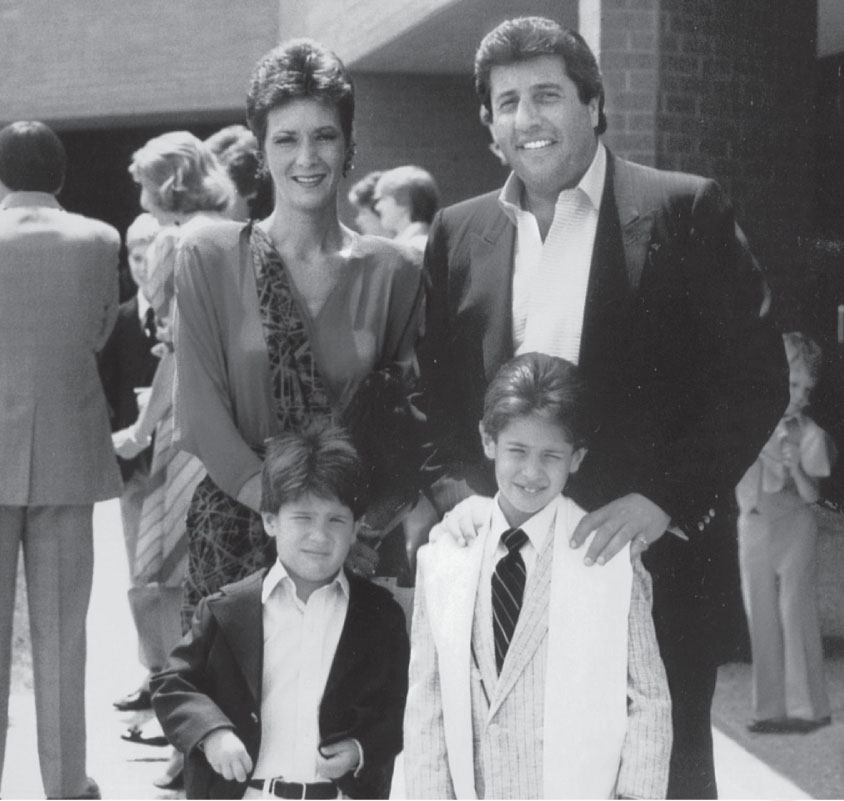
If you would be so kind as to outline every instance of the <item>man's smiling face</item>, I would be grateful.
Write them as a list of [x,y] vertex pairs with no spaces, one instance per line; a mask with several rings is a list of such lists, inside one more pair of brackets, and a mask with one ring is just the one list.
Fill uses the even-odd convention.
[[491,132],[510,165],[525,186],[528,196],[555,198],[564,189],[576,186],[593,159],[597,143],[595,129],[599,116],[597,97],[584,104],[579,97],[577,87],[567,75],[562,57],[545,55],[523,61],[493,67],[490,72]]

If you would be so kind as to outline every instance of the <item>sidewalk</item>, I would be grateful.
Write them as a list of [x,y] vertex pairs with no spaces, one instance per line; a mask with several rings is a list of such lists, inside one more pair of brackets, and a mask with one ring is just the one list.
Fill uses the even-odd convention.
[[[98,505],[95,511],[95,560],[94,585],[89,616],[87,696],[88,750],[89,773],[100,785],[104,799],[167,799],[183,797],[180,793],[160,791],[152,785],[152,780],[162,773],[166,763],[167,749],[127,743],[120,739],[119,734],[138,718],[136,714],[115,711],[111,702],[135,687],[143,676],[136,658],[136,646],[126,595],[128,580],[117,500]],[[809,799],[807,794],[716,730],[715,735],[715,758],[720,797],[736,799]],[[43,798],[37,758],[33,699],[30,693],[20,693],[10,698],[10,726],[1,796],[5,799]]]

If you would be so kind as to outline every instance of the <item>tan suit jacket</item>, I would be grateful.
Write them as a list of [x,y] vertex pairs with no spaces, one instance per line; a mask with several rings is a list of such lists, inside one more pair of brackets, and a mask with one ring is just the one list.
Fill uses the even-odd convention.
[[91,504],[120,494],[120,477],[112,446],[108,413],[95,356],[107,339],[117,317],[119,234],[108,224],[65,211],[52,195],[38,192],[13,192],[0,203],[0,425],[0,505],[31,506]]
[[[671,739],[668,690],[650,615],[651,592],[649,578],[638,559],[631,574],[626,554],[615,564],[616,575],[586,572],[578,558],[571,568],[556,575],[554,550],[569,563],[568,532],[559,522],[528,581],[522,611],[500,676],[496,676],[489,593],[480,584],[483,545],[460,549],[447,537],[419,551],[409,687],[405,721],[405,779],[408,798],[576,798],[623,796],[657,798],[665,796]],[[599,620],[611,614],[626,633],[619,641],[582,633],[594,623],[583,621],[584,607],[595,607]],[[553,601],[552,574],[572,580],[572,593],[588,596],[582,606],[569,596],[571,614],[548,615],[560,598]],[[555,619],[567,657],[549,655],[549,623]],[[628,602],[616,591],[627,573]],[[621,680],[610,680],[617,661]],[[550,753],[560,764],[545,764]],[[587,698],[586,709],[578,709],[581,698]]]

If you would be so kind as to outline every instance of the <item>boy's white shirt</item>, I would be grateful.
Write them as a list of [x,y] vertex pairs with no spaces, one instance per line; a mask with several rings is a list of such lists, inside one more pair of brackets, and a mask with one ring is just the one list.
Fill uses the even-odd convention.
[[[602,568],[587,568],[583,563],[583,549],[574,550],[569,547],[570,534],[585,512],[572,501],[560,495],[555,501],[553,562],[548,620],[548,643],[544,713],[543,778],[545,798],[612,798],[614,793],[627,726],[628,623],[633,575],[627,547]],[[485,547],[458,547],[449,536],[419,551],[419,560],[431,630],[437,652],[444,730],[450,774],[457,798],[475,798],[470,680],[472,625]],[[484,541],[491,536],[490,523],[478,533]],[[600,654],[600,660],[582,659],[584,653]],[[494,716],[500,704],[491,705],[489,715]]]

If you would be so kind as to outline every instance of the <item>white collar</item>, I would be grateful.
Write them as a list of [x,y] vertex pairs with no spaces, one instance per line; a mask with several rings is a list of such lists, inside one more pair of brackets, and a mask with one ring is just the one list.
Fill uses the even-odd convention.
[[13,191],[6,195],[0,202],[0,209],[5,209],[15,207],[22,207],[45,206],[63,210],[55,196],[47,192],[27,191]]
[[[607,162],[606,150],[603,144],[599,142],[590,165],[577,185],[574,189],[580,189],[586,194],[596,211],[600,208],[605,183]],[[521,204],[523,193],[523,185],[516,173],[512,171],[499,194],[499,203],[505,213],[513,223],[517,224],[518,214],[523,212]],[[565,192],[570,190],[562,190],[561,195]]]
[[[555,521],[557,508],[557,503],[551,502],[518,527],[525,533],[537,553],[541,553],[542,549]],[[500,507],[499,492],[495,497],[492,513],[490,531],[495,539],[496,545],[504,531],[512,528],[506,519]]]
[[[262,588],[262,605],[265,604],[277,586],[282,583],[284,579],[289,578],[292,585],[293,582],[284,566],[279,559],[276,559],[264,578]],[[337,575],[327,586],[337,585],[343,591],[347,598],[349,597],[349,585],[348,580],[342,567]]]

